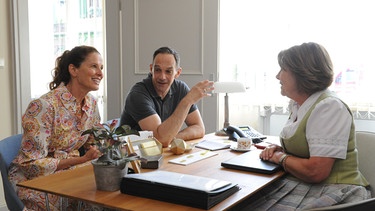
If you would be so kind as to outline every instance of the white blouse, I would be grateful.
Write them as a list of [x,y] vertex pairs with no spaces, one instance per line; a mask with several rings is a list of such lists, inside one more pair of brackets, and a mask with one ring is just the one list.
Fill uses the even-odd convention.
[[[346,158],[347,147],[350,133],[351,124],[353,119],[346,106],[338,99],[334,97],[328,97],[317,104],[307,121],[306,130],[306,138],[309,146],[310,156],[313,157],[329,157],[342,159]],[[280,135],[283,138],[289,138],[295,133],[302,119],[319,97],[319,96],[325,92],[329,93],[329,90],[323,90],[312,95],[300,106],[293,100],[290,101],[289,108],[291,115],[283,129]]]

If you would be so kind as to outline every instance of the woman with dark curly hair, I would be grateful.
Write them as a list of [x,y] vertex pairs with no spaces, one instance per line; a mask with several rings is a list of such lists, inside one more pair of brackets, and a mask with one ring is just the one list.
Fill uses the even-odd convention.
[[[16,189],[18,195],[25,205],[26,208],[32,210],[46,210],[45,192],[43,193],[15,186],[17,183],[35,178],[41,176],[52,174],[64,170],[74,168],[78,165],[85,165],[89,161],[99,157],[99,151],[94,147],[87,148],[86,153],[81,157],[78,150],[87,142],[87,136],[81,136],[82,132],[90,128],[94,125],[100,123],[100,116],[98,108],[97,101],[89,92],[99,89],[99,85],[103,77],[103,60],[100,54],[94,47],[86,46],[78,46],[70,50],[66,50],[61,56],[56,59],[56,65],[53,80],[49,85],[51,91],[32,101],[28,107],[22,118],[22,125],[24,131],[20,151],[11,165],[9,173],[9,177]],[[50,210],[60,210],[60,197],[48,193],[49,203]]]

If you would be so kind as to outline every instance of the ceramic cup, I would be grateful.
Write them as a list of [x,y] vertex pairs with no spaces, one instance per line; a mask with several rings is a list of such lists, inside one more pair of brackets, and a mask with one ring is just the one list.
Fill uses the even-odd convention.
[[238,138],[237,143],[237,149],[242,150],[247,150],[251,148],[252,144],[252,139],[250,138],[245,137],[245,139],[243,136],[242,138]]

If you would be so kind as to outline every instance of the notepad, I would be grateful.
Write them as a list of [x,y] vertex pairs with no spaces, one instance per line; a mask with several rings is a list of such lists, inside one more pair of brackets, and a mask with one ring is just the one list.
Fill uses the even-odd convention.
[[227,149],[231,147],[231,141],[227,140],[204,140],[195,145],[195,147],[196,147],[213,151],[223,149]]
[[188,165],[213,156],[219,154],[208,150],[203,150],[205,151],[201,151],[194,153],[185,155],[168,161],[171,163],[182,165]]

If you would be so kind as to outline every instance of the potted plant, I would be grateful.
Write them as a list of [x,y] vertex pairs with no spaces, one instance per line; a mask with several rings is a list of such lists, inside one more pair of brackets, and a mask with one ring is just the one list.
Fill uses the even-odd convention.
[[128,169],[127,166],[130,161],[134,161],[141,158],[136,154],[128,154],[126,147],[127,141],[119,137],[133,134],[139,136],[139,132],[133,129],[128,125],[123,125],[117,127],[118,119],[114,119],[111,123],[105,123],[96,125],[89,129],[83,132],[82,135],[91,135],[95,141],[92,144],[96,145],[102,154],[98,159],[92,161],[94,168],[95,179],[98,190],[114,191],[119,190],[122,177],[126,174]]

